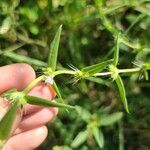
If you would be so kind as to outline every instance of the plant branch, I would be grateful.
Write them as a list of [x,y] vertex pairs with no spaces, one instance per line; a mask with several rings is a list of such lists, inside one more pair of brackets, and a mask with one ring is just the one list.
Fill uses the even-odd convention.
[[26,95],[37,83],[38,83],[43,80],[44,80],[44,77],[46,76],[43,75],[39,77],[32,81],[23,91]]

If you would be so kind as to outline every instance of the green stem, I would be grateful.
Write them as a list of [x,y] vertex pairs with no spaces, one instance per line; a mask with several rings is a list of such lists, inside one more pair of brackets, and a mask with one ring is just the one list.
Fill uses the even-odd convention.
[[[46,76],[43,75],[39,77],[34,80],[25,88],[23,92],[26,94],[28,93],[31,88],[32,88],[38,83],[43,80],[44,80],[44,77]],[[118,69],[118,73],[133,73],[138,72],[142,69],[140,68],[132,68],[130,69]],[[60,71],[56,71],[54,74],[54,76],[56,76],[62,74],[69,74],[74,75],[78,72],[70,70],[58,70]],[[112,72],[102,72],[100,73],[96,73],[92,76],[106,76],[111,75],[114,73]]]
[[123,128],[123,122],[121,121],[120,120],[118,124],[119,126],[119,150],[124,150],[124,141]]
[[[133,73],[138,72],[142,69],[140,68],[132,68],[130,69],[118,69],[118,73]],[[107,76],[113,74],[113,72],[100,72],[102,73],[97,73],[93,75],[95,76]]]
[[60,71],[56,71],[54,74],[54,76],[56,76],[62,74],[72,74],[72,75],[76,74],[76,71],[68,70],[58,70]]
[[44,80],[44,75],[41,76],[32,81],[23,91],[26,95],[37,83],[38,83],[43,80]]

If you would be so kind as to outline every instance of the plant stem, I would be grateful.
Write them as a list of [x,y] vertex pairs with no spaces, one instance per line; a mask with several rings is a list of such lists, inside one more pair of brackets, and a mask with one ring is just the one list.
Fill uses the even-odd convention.
[[140,68],[133,68],[131,69],[120,69],[118,70],[120,74],[121,73],[131,73],[138,72],[142,69]]
[[[118,69],[118,73],[133,73],[138,72],[142,69],[140,68],[132,68],[130,69]],[[97,73],[93,75],[95,76],[107,76],[113,74],[113,72],[101,72],[103,73]]]
[[44,75],[41,76],[32,81],[23,91],[26,95],[37,83],[38,83],[43,80],[44,80]]
[[118,124],[119,128],[119,150],[124,150],[124,141],[123,128],[123,122],[121,121],[120,120]]
[[56,76],[62,74],[72,74],[72,75],[76,74],[76,71],[68,70],[61,70],[57,71],[53,74]]
[[[43,75],[39,77],[34,80],[25,88],[23,92],[26,94],[28,93],[31,88],[32,88],[38,83],[43,80],[44,80],[44,77],[46,76]],[[140,68],[132,68],[130,69],[118,69],[118,73],[133,73],[138,72],[142,69]],[[54,76],[56,76],[62,74],[69,74],[74,75],[78,72],[70,70],[69,70],[59,70],[55,72],[54,71]],[[113,74],[113,72],[103,72],[99,73],[95,73],[93,76],[107,76]]]

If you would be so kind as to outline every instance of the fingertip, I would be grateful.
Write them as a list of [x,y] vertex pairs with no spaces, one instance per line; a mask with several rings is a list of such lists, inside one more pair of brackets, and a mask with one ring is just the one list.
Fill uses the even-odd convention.
[[10,138],[4,147],[5,150],[21,150],[19,149],[24,150],[34,149],[37,148],[40,144],[44,143],[43,142],[46,138],[48,134],[48,130],[46,126],[42,126],[37,128],[36,128],[22,133],[14,136]]
[[0,74],[2,75],[0,79],[0,84],[4,86],[0,86],[0,93],[1,93],[10,89],[15,88],[19,90],[21,90],[25,88],[31,81],[35,79],[35,73],[33,69],[30,65],[23,63],[16,63],[18,64],[5,65],[7,66],[0,67]]
[[19,70],[20,75],[19,75],[22,80],[22,87],[21,85],[19,86],[18,84],[19,89],[22,90],[24,88],[32,81],[36,78],[36,75],[34,70],[30,65],[23,63],[19,63],[15,65],[18,65],[15,67],[18,67],[18,72]]

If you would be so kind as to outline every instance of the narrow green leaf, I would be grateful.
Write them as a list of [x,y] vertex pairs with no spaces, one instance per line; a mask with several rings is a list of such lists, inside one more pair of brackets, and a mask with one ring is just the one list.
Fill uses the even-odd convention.
[[13,52],[7,52],[7,51],[2,54],[5,56],[11,58],[11,59],[16,61],[19,62],[25,62],[29,64],[32,64],[38,66],[46,66],[46,63],[42,61],[32,58],[26,57],[27,56],[17,54]]
[[10,29],[12,24],[12,20],[11,17],[7,16],[9,17],[6,17],[2,23],[2,25],[0,27],[0,36],[2,34],[6,34]]
[[123,82],[120,76],[118,75],[116,79],[115,80],[116,83],[119,91],[121,100],[124,106],[124,107],[129,114],[129,112],[128,105],[126,97],[126,94]]
[[[48,100],[43,98],[32,96],[25,96],[25,98],[28,104],[29,103],[30,104],[43,106],[50,107],[56,107],[63,108],[74,109],[75,107],[68,105],[56,102]],[[58,99],[53,99],[56,101],[58,101]]]
[[100,149],[104,147],[104,137],[103,133],[99,128],[95,127],[93,129],[93,134],[96,141]]
[[[89,111],[88,110],[83,108],[83,107],[78,106],[77,105],[76,110],[81,119],[88,123],[89,122],[90,122],[91,115]],[[82,114],[82,115],[81,116],[81,114]]]
[[12,131],[12,127],[17,113],[17,109],[19,108],[19,103],[17,100],[16,102],[12,104],[12,105],[5,115],[0,121],[0,143],[3,143],[10,135]]
[[29,38],[27,33],[23,34],[17,33],[17,38],[21,41],[27,44],[29,44],[34,45],[34,44],[42,47],[46,47],[47,46],[46,42],[42,41],[38,39],[33,39]]
[[18,43],[20,44],[15,44],[8,47],[0,51],[0,54],[10,51],[8,52],[13,51],[14,51],[18,49],[24,45],[23,43]]
[[106,61],[96,64],[89,66],[86,67],[81,70],[84,74],[87,74],[87,76],[90,76],[96,73],[100,72],[108,66],[112,61],[113,60],[109,60],[107,61]]
[[[63,99],[60,91],[55,81],[54,80],[53,87],[55,90],[57,94],[59,104],[60,103],[65,104],[64,100]],[[66,111],[68,112],[67,108]]]
[[50,47],[50,51],[48,59],[48,67],[49,67],[53,70],[51,71],[55,71],[56,68],[57,58],[59,45],[61,32],[62,30],[62,24],[58,29],[57,33],[56,33],[54,38],[52,42]]
[[121,112],[117,112],[112,114],[102,116],[100,119],[100,126],[108,126],[113,124],[117,122],[123,117],[123,113]]
[[72,142],[71,146],[74,148],[76,148],[80,146],[82,144],[87,140],[88,132],[89,131],[85,130],[78,133],[78,134]]
[[58,87],[55,81],[54,80],[53,86],[57,94],[58,98],[62,99],[62,97]]
[[113,57],[114,61],[113,59],[113,65],[116,67],[118,63],[119,59],[119,46],[120,42],[119,39],[120,33],[117,34],[117,35],[115,48],[114,49],[114,59]]
[[85,79],[96,83],[110,87],[112,87],[111,83],[106,80],[100,79],[102,78],[94,77],[89,77]]

